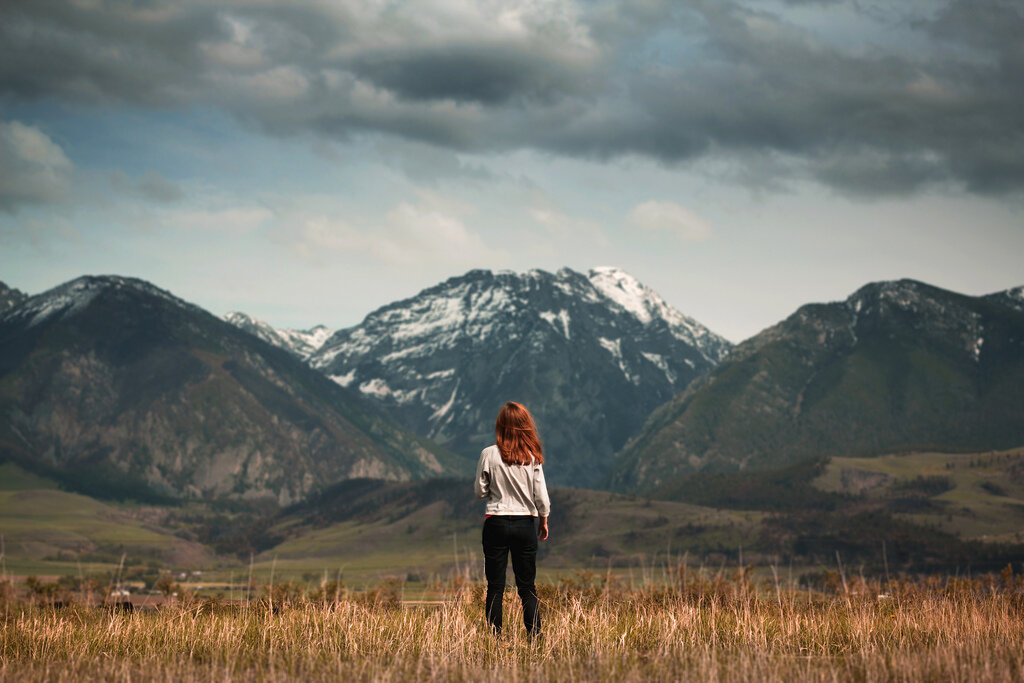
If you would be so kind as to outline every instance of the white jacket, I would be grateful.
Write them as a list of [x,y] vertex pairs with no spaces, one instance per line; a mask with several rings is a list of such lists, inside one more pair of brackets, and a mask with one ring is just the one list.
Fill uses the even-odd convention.
[[504,462],[497,446],[492,444],[481,452],[475,479],[475,493],[478,498],[487,498],[486,515],[525,515],[547,517],[550,512],[550,503],[542,465],[538,463],[527,465],[509,465]]

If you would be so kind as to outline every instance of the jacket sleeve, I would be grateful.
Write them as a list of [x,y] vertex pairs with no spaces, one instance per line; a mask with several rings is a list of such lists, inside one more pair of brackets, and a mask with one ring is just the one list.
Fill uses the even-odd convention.
[[534,501],[539,516],[544,517],[549,516],[550,510],[550,501],[549,497],[542,465],[536,465],[534,468]]
[[487,461],[487,449],[481,452],[474,482],[474,487],[476,498],[488,498],[490,494],[490,474],[489,465]]

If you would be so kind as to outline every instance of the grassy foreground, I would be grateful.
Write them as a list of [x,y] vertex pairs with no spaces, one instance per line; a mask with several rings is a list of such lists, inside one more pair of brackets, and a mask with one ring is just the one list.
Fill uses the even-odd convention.
[[38,604],[6,603],[0,633],[0,679],[8,681],[73,679],[140,680],[683,680],[754,681],[823,680],[1019,680],[1024,674],[1024,583],[1010,572],[977,580],[936,578],[914,582],[833,581],[821,592],[787,590],[771,580],[755,583],[740,573],[704,577],[682,569],[674,584],[628,591],[591,576],[539,588],[544,607],[544,637],[538,642],[526,642],[514,591],[506,593],[506,636],[498,641],[487,632],[482,622],[482,585],[451,586],[438,605],[404,605],[393,591],[307,596],[233,604],[197,602],[126,614],[81,605],[56,608]]

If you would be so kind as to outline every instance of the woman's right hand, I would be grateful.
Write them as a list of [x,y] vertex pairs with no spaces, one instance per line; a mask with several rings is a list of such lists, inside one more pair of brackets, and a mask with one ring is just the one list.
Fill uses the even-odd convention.
[[539,540],[544,541],[548,539],[549,534],[548,521],[547,517],[541,517],[539,523],[538,534]]

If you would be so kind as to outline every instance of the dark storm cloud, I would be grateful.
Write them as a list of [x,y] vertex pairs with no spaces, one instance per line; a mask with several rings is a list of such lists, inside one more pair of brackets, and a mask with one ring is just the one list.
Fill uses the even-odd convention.
[[[34,1],[5,3],[0,12],[0,88],[15,99],[52,98],[158,106],[216,105],[275,134],[308,131],[339,137],[373,131],[459,150],[481,151],[532,148],[597,159],[635,153],[673,164],[720,158],[751,168],[771,168],[778,177],[812,178],[841,191],[870,196],[909,192],[939,183],[955,183],[979,193],[1018,192],[1024,182],[1024,7],[999,0],[953,1],[938,12],[837,2],[744,3],[715,1],[577,2],[466,4],[425,2],[375,9],[361,2],[79,3]],[[817,23],[800,25],[801,16],[816,12]]]
[[563,96],[576,90],[573,71],[516,47],[470,45],[421,48],[402,48],[359,55],[352,64],[355,73],[401,97],[416,100],[450,99],[459,102],[477,102],[490,106],[503,104],[514,98],[521,97],[545,100]]
[[157,10],[129,9],[127,3],[107,3],[102,8],[86,9],[80,3],[12,0],[0,8],[0,82],[5,93],[29,97],[61,97],[100,102],[119,101],[148,104],[171,104],[196,94],[196,79],[204,70],[203,58],[196,50],[197,42],[218,36],[221,32],[214,12],[198,8],[193,12],[152,15]]

